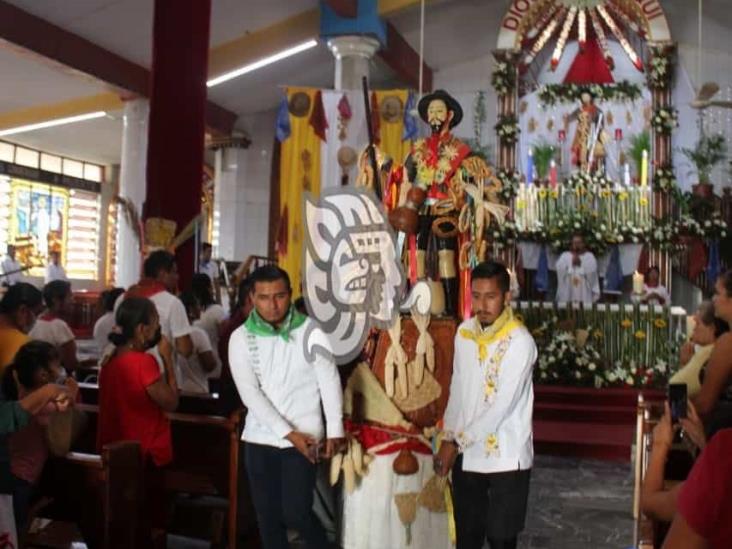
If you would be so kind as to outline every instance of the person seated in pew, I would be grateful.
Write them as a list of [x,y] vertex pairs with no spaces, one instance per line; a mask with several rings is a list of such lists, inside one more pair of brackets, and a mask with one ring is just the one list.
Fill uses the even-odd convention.
[[97,346],[99,357],[103,356],[106,348],[110,345],[108,337],[112,330],[115,324],[114,306],[117,299],[126,291],[122,288],[115,288],[106,290],[102,293],[101,298],[102,306],[105,312],[96,322],[93,329],[93,338]]
[[[178,407],[178,392],[172,346],[167,338],[162,337],[157,309],[151,300],[141,297],[126,297],[117,308],[115,318],[116,326],[108,338],[116,346],[107,363],[102,364],[99,379],[99,411],[97,437],[98,452],[108,443],[124,440],[140,441],[145,468],[145,504],[141,518],[150,521],[143,530],[152,530],[157,540],[164,536],[167,517],[164,483],[164,467],[172,461],[173,455],[170,423],[165,413],[173,411]],[[164,364],[163,376],[154,357],[146,351],[156,346]]]
[[197,326],[205,331],[213,349],[216,360],[220,363],[220,358],[218,352],[218,346],[219,332],[227,316],[223,307],[215,301],[213,288],[211,279],[208,274],[202,273],[198,273],[193,276],[191,284],[191,291],[197,300],[200,308],[200,313],[195,322],[191,321],[192,325]]
[[[732,332],[727,332],[720,336],[716,341],[707,365],[703,372],[699,393],[691,399],[705,424],[707,439],[711,437],[716,431],[723,428],[732,427]],[[732,326],[732,270],[728,270],[717,279],[715,286],[715,294],[713,298],[715,316],[728,324]]]
[[692,469],[678,496],[678,509],[665,540],[662,549],[729,549],[732,538],[732,474],[732,429],[721,429],[709,442]]
[[680,353],[680,363],[681,367],[669,380],[670,385],[683,383],[687,385],[687,394],[689,398],[695,397],[700,392],[702,372],[708,362],[714,348],[716,340],[729,330],[728,324],[724,321],[715,317],[713,304],[709,301],[704,301],[699,307],[695,315],[695,325],[689,341],[682,346]]
[[[316,463],[320,457],[328,458],[337,450],[344,437],[342,418],[342,389],[337,369],[333,361],[317,355],[313,361],[305,357],[304,338],[310,327],[311,320],[297,312],[291,302],[292,291],[288,274],[278,266],[268,265],[256,269],[251,275],[253,309],[244,324],[232,334],[229,347],[229,360],[231,372],[242,400],[248,411],[242,438],[245,443],[245,463],[263,548],[288,547],[287,528],[295,529],[304,539],[307,549],[321,549],[329,547],[324,528],[313,512],[313,494],[316,477]],[[314,329],[319,344],[329,349],[327,340],[322,332]]]
[[37,288],[30,284],[19,281],[8,289],[0,302],[0,373],[11,363],[16,353],[30,338],[27,334],[31,331],[42,309],[43,296]]
[[45,285],[43,291],[43,298],[47,309],[39,318],[29,334],[32,339],[47,342],[58,348],[62,365],[67,372],[74,371],[78,365],[76,341],[74,335],[64,317],[68,317],[71,311],[72,301],[72,294],[70,282],[63,280],[54,280]]
[[158,250],[151,253],[145,260],[143,266],[143,277],[139,282],[128,289],[126,293],[117,300],[116,307],[120,304],[125,297],[142,297],[150,299],[156,307],[163,336],[173,344],[175,353],[188,357],[192,351],[192,344],[190,336],[190,325],[183,305],[176,295],[178,282],[178,273],[175,256],[166,250]]
[[194,322],[200,317],[200,304],[193,292],[184,292],[180,298],[186,309],[189,320],[192,324],[190,335],[193,345],[193,352],[189,357],[177,356],[178,381],[179,389],[187,392],[209,394],[209,378],[218,378],[221,374],[220,364],[213,352],[211,343],[206,332]]
[[652,450],[641,488],[641,509],[649,518],[669,523],[673,518],[677,510],[677,499],[683,483],[679,483],[670,489],[666,489],[664,485],[665,468],[667,459],[672,447],[675,432],[682,429],[692,443],[700,450],[704,449],[707,440],[704,433],[704,426],[690,400],[687,407],[688,417],[680,419],[678,424],[672,424],[668,401],[664,404],[665,412],[653,431]]
[[[59,410],[63,411],[68,407],[70,400],[67,387],[56,384],[47,384],[37,390],[32,392],[20,400],[8,400],[0,397],[0,540],[4,537],[14,547],[18,547],[12,497],[14,485],[12,477],[8,444],[8,435],[18,431],[26,426],[35,414],[42,412],[49,402],[55,402]],[[14,287],[25,283],[18,283]],[[31,286],[40,295],[38,290]]]
[[8,439],[13,488],[13,507],[18,532],[25,531],[28,512],[33,495],[49,454],[46,429],[50,415],[55,412],[64,410],[75,401],[79,388],[74,379],[65,377],[57,348],[52,344],[42,341],[30,341],[19,350],[12,364],[5,369],[1,384],[3,397],[8,400],[19,400],[41,389],[48,384],[63,379],[62,383],[67,387],[69,401],[60,406],[54,401],[50,401],[43,410],[34,416],[24,428],[10,435]]

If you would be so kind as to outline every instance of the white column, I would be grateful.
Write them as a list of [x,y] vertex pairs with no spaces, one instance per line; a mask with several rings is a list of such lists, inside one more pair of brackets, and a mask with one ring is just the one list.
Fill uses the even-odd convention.
[[362,76],[369,76],[369,62],[380,46],[379,41],[371,37],[365,36],[349,35],[336,37],[328,40],[328,46],[335,57],[336,61],[334,89],[339,90],[345,90],[360,89],[362,85]]
[[[124,111],[119,193],[120,197],[128,199],[134,206],[141,220],[143,205],[146,193],[146,165],[148,134],[149,103],[146,98],[126,101]],[[123,212],[119,217],[117,245],[117,264],[116,285],[127,288],[139,280],[141,271],[140,243],[137,236],[138,228],[130,226]]]

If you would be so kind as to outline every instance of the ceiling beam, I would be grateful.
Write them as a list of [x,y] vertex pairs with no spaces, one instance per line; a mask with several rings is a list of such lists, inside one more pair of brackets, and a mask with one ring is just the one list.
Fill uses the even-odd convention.
[[[396,74],[409,88],[420,90],[419,71],[419,65],[420,59],[419,55],[399,32],[393,24],[387,21],[387,47],[378,51],[377,54]],[[422,87],[422,91],[431,91],[433,80],[433,70],[423,61]]]
[[346,18],[353,18],[357,17],[358,11],[358,0],[323,0],[339,17]]
[[116,111],[124,107],[124,102],[117,93],[110,92],[87,97],[73,99],[56,103],[22,109],[0,114],[0,130],[1,130],[63,118],[99,111]]
[[[91,76],[122,90],[145,97],[149,95],[151,74],[149,70],[103,48],[75,34],[0,0],[0,38],[34,53]],[[218,133],[229,134],[238,115],[209,101],[206,110],[206,123],[209,128]]]

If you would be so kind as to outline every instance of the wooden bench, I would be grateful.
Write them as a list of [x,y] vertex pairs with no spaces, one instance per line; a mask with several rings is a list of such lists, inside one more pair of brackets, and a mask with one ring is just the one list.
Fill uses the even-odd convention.
[[[227,528],[228,546],[232,549],[236,548],[237,532],[239,448],[242,411],[236,411],[228,418],[220,416],[180,413],[176,412],[166,414],[170,418],[174,460],[166,469],[166,486],[169,491],[197,495],[223,497],[227,502]],[[84,449],[93,448],[96,438],[98,405],[82,404],[78,408],[88,413],[89,421],[87,432],[80,438],[79,447]]]
[[[34,514],[44,517],[50,512],[51,523],[36,532],[25,535],[25,547],[42,547],[47,548],[70,547],[72,542],[79,541],[79,533],[90,548],[115,549],[134,549],[138,532],[137,518],[142,498],[142,465],[139,442],[125,441],[106,445],[100,454],[72,452],[52,463],[53,477],[50,495],[54,503]],[[56,520],[60,508],[61,520]]]

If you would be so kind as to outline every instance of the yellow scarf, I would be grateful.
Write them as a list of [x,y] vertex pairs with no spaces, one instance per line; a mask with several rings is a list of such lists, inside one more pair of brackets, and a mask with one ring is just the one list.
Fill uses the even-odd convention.
[[501,339],[506,336],[515,329],[523,324],[513,316],[513,310],[507,306],[494,323],[483,330],[477,318],[474,319],[475,330],[471,330],[467,328],[463,328],[459,330],[460,336],[466,339],[474,341],[478,346],[478,351],[480,362],[486,360],[488,346],[495,341]]

